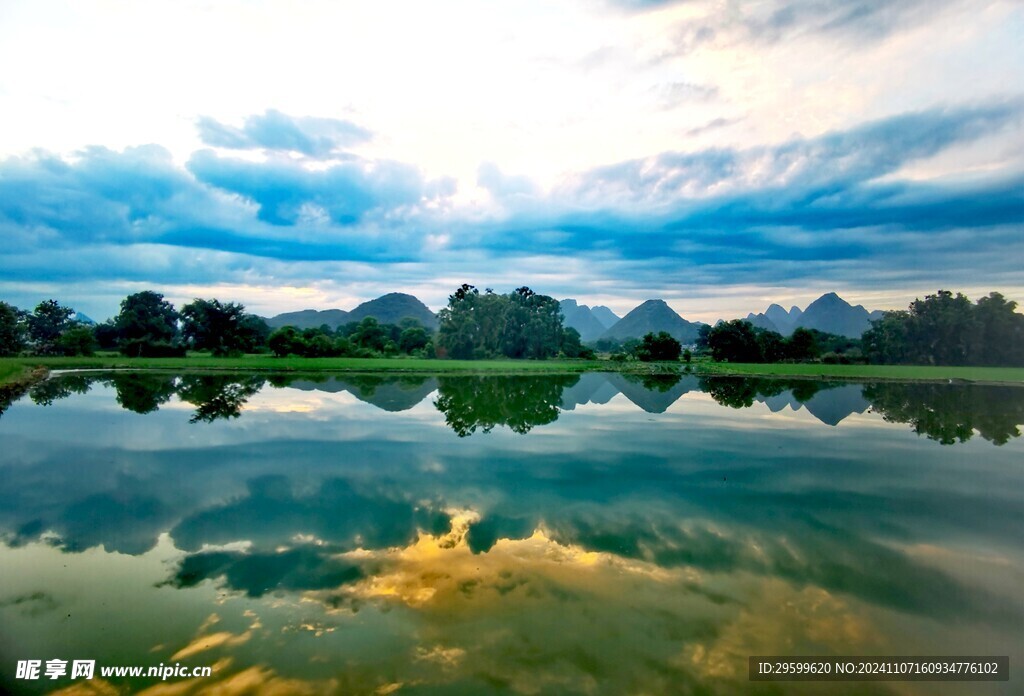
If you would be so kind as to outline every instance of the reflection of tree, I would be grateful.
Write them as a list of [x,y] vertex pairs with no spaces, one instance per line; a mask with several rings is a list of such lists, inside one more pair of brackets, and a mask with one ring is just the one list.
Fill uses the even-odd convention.
[[497,425],[505,425],[517,433],[524,434],[536,426],[553,422],[557,419],[563,389],[574,385],[579,379],[579,375],[551,375],[547,376],[456,377],[439,378],[439,395],[434,405],[446,416],[446,423],[461,437],[471,435],[479,428],[483,432],[489,432]]
[[909,423],[915,432],[946,445],[969,440],[976,431],[985,439],[999,446],[1021,435],[1018,425],[1024,424],[1024,388],[1005,386],[888,383],[878,383],[865,386],[864,395],[887,422]]
[[681,376],[678,374],[662,374],[640,375],[625,374],[624,376],[628,381],[640,383],[645,389],[662,393],[666,393],[679,383]]
[[240,416],[241,410],[247,400],[261,389],[266,381],[260,376],[220,375],[185,375],[181,380],[178,390],[180,399],[196,406],[196,411],[190,420],[191,423],[204,422],[208,423],[220,419],[236,418]]
[[89,389],[92,378],[86,375],[78,374],[68,374],[44,380],[35,384],[29,389],[29,398],[37,405],[49,406],[55,401],[66,398],[74,394],[85,394]]
[[117,402],[125,409],[141,414],[146,414],[158,410],[159,406],[167,402],[176,393],[176,378],[172,375],[153,373],[138,373],[136,374],[115,374],[107,381],[115,388]]
[[835,385],[809,380],[782,380],[762,378],[715,377],[703,377],[700,381],[701,389],[711,395],[719,404],[739,409],[752,406],[755,399],[776,396],[788,390],[792,392],[794,398],[800,403],[808,401],[820,390]]

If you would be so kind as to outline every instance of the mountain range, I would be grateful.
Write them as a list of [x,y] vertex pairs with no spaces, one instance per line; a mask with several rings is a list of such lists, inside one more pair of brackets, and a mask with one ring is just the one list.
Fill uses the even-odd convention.
[[765,312],[757,314],[748,314],[746,320],[758,327],[777,332],[785,336],[791,335],[796,328],[813,329],[850,338],[858,338],[871,326],[870,322],[881,318],[882,312],[878,310],[870,312],[861,305],[852,306],[832,291],[823,295],[802,310],[794,306],[788,312],[777,304],[772,304]]
[[[601,339],[623,340],[642,337],[648,333],[665,331],[685,345],[695,342],[702,323],[685,320],[661,299],[648,300],[620,318],[606,306],[589,307],[578,303],[575,299],[560,300],[565,325],[576,329],[585,343]],[[870,326],[871,321],[881,318],[882,311],[870,312],[861,305],[851,305],[832,291],[818,298],[803,310],[795,306],[787,310],[777,304],[772,304],[762,313],[747,315],[746,319],[756,326],[788,336],[797,328],[814,329],[851,338],[859,338]],[[310,309],[280,314],[266,320],[272,329],[291,324],[301,329],[314,328],[326,324],[333,329],[350,322],[357,322],[368,316],[375,317],[379,322],[397,324],[404,318],[411,317],[433,331],[439,326],[436,315],[416,297],[402,293],[391,293],[363,303],[350,311],[339,309],[316,310]]]
[[579,305],[575,299],[564,299],[559,302],[564,318],[564,325],[576,329],[580,334],[581,340],[585,342],[598,339],[610,328],[621,319],[607,307],[601,306],[589,307],[585,305]]
[[405,318],[412,318],[431,330],[436,330],[438,326],[437,316],[416,297],[402,293],[391,293],[363,303],[349,311],[338,309],[319,310],[310,309],[280,314],[265,320],[272,329],[288,325],[301,329],[316,328],[326,324],[333,329],[350,322],[358,322],[367,317],[375,317],[379,323],[398,324]]

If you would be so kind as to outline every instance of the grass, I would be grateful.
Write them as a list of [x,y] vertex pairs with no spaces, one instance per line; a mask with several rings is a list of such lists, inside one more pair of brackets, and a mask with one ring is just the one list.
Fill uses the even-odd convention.
[[749,364],[702,362],[696,366],[700,373],[759,376],[819,378],[865,380],[931,381],[935,382],[962,381],[985,383],[1024,383],[1024,368],[1010,367],[967,367],[943,366],[875,365],[785,364]]
[[[434,374],[464,373],[468,374],[569,373],[613,369],[612,363],[599,361],[563,360],[445,360],[414,358],[305,358],[294,357],[280,358],[263,355],[250,355],[220,358],[202,354],[193,355],[183,358],[128,358],[114,354],[101,354],[94,357],[46,357],[0,358],[0,383],[17,378],[35,367],[44,367],[50,370],[80,369],[195,370],[201,371],[216,370],[247,372],[257,371],[278,372],[392,372]],[[644,366],[640,371],[654,371],[654,367]]]
[[[39,377],[41,367],[50,370],[77,369],[129,369],[142,370],[272,372],[370,373],[374,372],[436,374],[558,374],[592,371],[612,371],[654,374],[679,372],[684,366],[679,364],[568,360],[444,360],[413,358],[280,358],[264,355],[218,358],[201,353],[182,358],[127,358],[114,353],[105,353],[92,357],[50,357],[0,358],[0,385],[21,383]],[[709,360],[696,360],[692,367],[697,374],[711,374],[863,380],[890,380],[947,382],[951,380],[987,383],[1024,384],[1024,368],[869,365],[787,364],[759,364],[715,363]]]

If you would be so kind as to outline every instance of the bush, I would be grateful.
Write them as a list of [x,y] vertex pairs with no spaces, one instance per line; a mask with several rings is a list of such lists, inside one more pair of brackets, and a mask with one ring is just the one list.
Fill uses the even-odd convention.
[[161,358],[168,357],[186,357],[186,349],[184,345],[179,343],[171,343],[164,341],[156,341],[143,338],[123,341],[119,349],[122,355],[129,357]]

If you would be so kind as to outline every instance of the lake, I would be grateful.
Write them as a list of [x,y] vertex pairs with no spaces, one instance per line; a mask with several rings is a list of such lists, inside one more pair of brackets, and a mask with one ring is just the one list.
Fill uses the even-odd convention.
[[[334,377],[78,372],[44,381],[0,417],[0,691],[87,693],[385,693],[1018,694],[1024,641],[1024,388],[948,384],[851,383],[603,374],[498,377],[349,375]],[[747,680],[750,655],[1010,655],[1011,682],[943,684],[930,682],[762,683]],[[212,666],[209,678],[101,677],[101,666]],[[95,660],[95,679],[70,678],[73,660]],[[40,679],[17,679],[16,664],[39,659]],[[68,675],[45,677],[50,660],[68,661]]]

